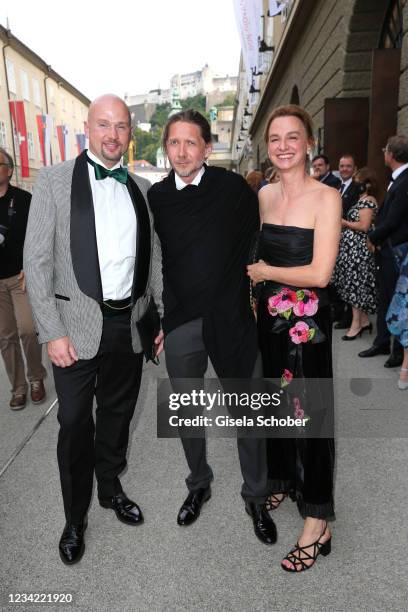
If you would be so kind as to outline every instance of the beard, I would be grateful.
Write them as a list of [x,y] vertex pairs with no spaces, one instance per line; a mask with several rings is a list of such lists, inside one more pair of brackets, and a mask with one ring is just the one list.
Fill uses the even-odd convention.
[[102,145],[101,150],[103,156],[105,160],[112,162],[119,162],[123,155],[122,148],[119,144],[119,147],[118,152],[112,152],[108,151],[104,145]]
[[180,170],[173,166],[172,167],[176,174],[181,178],[187,178],[194,174],[198,173],[200,171],[204,164],[206,160],[204,158],[193,167],[194,168],[184,170]]

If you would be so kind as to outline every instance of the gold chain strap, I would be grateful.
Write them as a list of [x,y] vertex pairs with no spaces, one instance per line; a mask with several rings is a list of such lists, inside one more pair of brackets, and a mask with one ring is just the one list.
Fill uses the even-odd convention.
[[106,302],[104,300],[102,303],[109,308],[113,310],[124,310],[130,307],[130,301],[128,305],[121,307],[116,307],[112,306]]

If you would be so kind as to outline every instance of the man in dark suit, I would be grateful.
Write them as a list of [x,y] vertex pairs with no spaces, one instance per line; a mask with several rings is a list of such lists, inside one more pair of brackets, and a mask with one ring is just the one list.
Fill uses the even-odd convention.
[[[252,237],[260,225],[256,197],[242,176],[218,167],[205,165],[205,161],[211,152],[211,130],[208,122],[198,111],[186,110],[171,116],[164,129],[163,144],[173,170],[164,180],[152,186],[148,195],[163,253],[163,286],[165,349],[167,371],[174,385],[180,385],[180,379],[204,379],[209,357],[218,377],[225,379],[250,379],[254,374],[258,354],[256,325],[249,301],[249,283],[245,271]],[[267,454],[265,439],[240,436],[237,442],[243,482],[241,493],[253,522],[255,534],[265,545],[276,542],[276,528],[265,507],[265,500],[268,494]],[[189,493],[181,507],[177,519],[178,525],[187,526],[197,520],[203,505],[211,496],[212,469],[207,461],[205,435],[202,429],[200,437],[181,436],[190,473],[186,480]]]
[[[58,443],[58,459],[66,522],[59,545],[61,560],[68,565],[78,562],[83,554],[87,512],[91,500],[94,470],[96,475],[100,506],[114,510],[119,520],[130,525],[143,523],[143,515],[138,505],[126,497],[118,477],[125,467],[130,424],[139,392],[143,361],[141,341],[135,325],[147,309],[151,276],[160,279],[159,270],[150,271],[154,240],[153,226],[146,201],[148,182],[138,177],[130,177],[120,162],[129,145],[131,130],[129,110],[121,98],[105,94],[91,104],[86,127],[90,147],[75,159],[41,170],[36,185],[29,215],[24,257],[28,291],[41,343],[46,343],[53,370],[59,406],[58,417],[60,428]],[[95,424],[92,415],[94,395],[97,403]]]
[[[398,271],[394,254],[392,248],[408,241],[408,138],[401,136],[393,136],[388,141],[384,151],[384,164],[392,170],[392,176],[383,205],[381,206],[377,215],[375,229],[368,234],[368,247],[375,251],[378,275],[379,295],[377,318],[377,334],[372,347],[359,353],[359,357],[370,357],[380,354],[390,354],[390,333],[386,324],[386,314],[391,300],[393,296],[398,276]],[[397,367],[402,364],[403,356],[403,348],[395,338],[392,353],[385,363],[385,367]]]
[[339,172],[341,179],[341,183],[339,189],[342,198],[343,208],[343,218],[345,218],[349,209],[355,204],[356,204],[360,196],[360,187],[354,182],[353,177],[357,171],[357,167],[353,155],[347,153],[342,156],[339,161]]
[[341,184],[341,180],[332,173],[330,169],[330,165],[329,160],[327,156],[323,154],[320,154],[315,156],[312,160],[313,175],[316,179],[325,184],[338,190]]
[[[339,172],[341,179],[339,190],[342,198],[343,214],[343,218],[346,219],[348,210],[357,203],[360,196],[360,187],[354,182],[353,177],[357,170],[357,167],[353,155],[346,153],[339,159]],[[334,319],[339,321],[334,325],[335,329],[348,329],[351,324],[352,314],[350,305],[344,303],[338,296],[333,286],[331,285],[331,294],[332,308],[335,313]]]

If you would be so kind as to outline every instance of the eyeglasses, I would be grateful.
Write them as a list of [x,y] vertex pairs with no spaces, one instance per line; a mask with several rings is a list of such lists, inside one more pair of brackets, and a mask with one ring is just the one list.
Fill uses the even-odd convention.
[[10,168],[11,167],[9,163],[0,162],[0,166],[5,166]]

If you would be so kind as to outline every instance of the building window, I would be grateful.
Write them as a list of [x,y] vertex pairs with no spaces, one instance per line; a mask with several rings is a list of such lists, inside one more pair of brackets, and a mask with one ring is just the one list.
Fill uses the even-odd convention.
[[8,85],[10,93],[12,93],[16,94],[17,92],[15,75],[14,68],[14,64],[8,59],[6,59],[6,66],[8,82]]
[[379,48],[401,48],[403,37],[403,21],[401,4],[400,0],[391,0],[384,21],[381,32],[380,39]]
[[20,70],[20,74],[22,87],[22,95],[24,100],[30,101],[29,82],[28,78],[28,74],[24,70]]
[[5,123],[2,121],[0,121],[0,146],[4,148],[7,148],[7,144],[6,127]]
[[50,83],[48,86],[48,91],[49,101],[51,104],[55,104],[54,89],[52,85]]
[[34,102],[36,106],[41,107],[41,99],[39,83],[37,79],[33,78],[32,81],[33,92],[33,96]]
[[32,132],[28,131],[27,134],[28,148],[29,158],[31,159],[35,159],[34,141],[33,134]]

